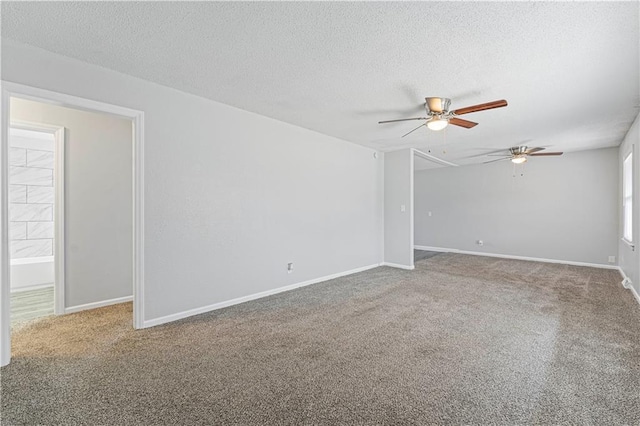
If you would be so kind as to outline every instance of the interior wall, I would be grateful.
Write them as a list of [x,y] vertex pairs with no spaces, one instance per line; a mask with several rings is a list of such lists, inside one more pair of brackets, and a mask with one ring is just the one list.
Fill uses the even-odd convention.
[[414,265],[413,246],[413,202],[414,156],[412,148],[397,151],[384,153],[384,262],[393,265],[412,269]]
[[619,263],[620,267],[631,281],[631,283],[637,294],[640,294],[640,148],[640,115],[639,115],[625,137],[619,149],[620,189],[620,194],[622,190],[622,164],[628,153],[634,150],[633,159],[633,203],[632,236],[635,247],[635,251],[622,240],[623,233],[622,208],[620,210],[620,225],[618,233],[619,239],[618,241],[620,258]]
[[[383,195],[380,176],[383,172],[383,161],[373,157],[373,150],[192,95],[35,48],[2,39],[2,79],[143,111],[145,115],[145,271],[144,308],[146,321],[161,320],[175,314],[298,283],[377,264],[382,261]],[[289,274],[286,267],[291,261],[294,269]]]
[[618,148],[609,148],[571,153],[558,157],[531,158],[526,164],[515,166],[509,161],[468,166],[420,171],[416,173],[415,190],[415,245],[468,251],[607,265],[613,265],[617,262],[609,262],[609,256],[618,256]]
[[[73,109],[21,99],[11,98],[10,119],[34,123],[65,127],[65,308],[131,296],[133,290],[132,273],[132,124],[130,120],[107,115]],[[48,195],[51,202],[53,195],[52,190]]]

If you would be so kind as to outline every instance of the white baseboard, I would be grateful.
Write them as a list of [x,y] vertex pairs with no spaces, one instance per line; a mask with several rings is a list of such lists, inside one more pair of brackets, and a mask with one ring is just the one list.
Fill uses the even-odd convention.
[[619,267],[617,268],[623,279],[621,283],[623,287],[629,289],[631,286],[631,282],[630,278],[629,278],[621,267]]
[[345,276],[361,272],[378,267],[380,263],[366,266],[306,281],[285,286],[221,302],[197,308],[192,309],[161,317],[144,321],[144,328],[152,327],[208,312],[257,299],[306,286]]
[[415,266],[411,266],[399,264],[388,262],[383,262],[379,265],[383,266],[387,266],[401,269],[408,270],[414,270],[415,268]]
[[566,265],[591,267],[605,269],[612,269],[617,270],[619,269],[617,265],[600,264],[583,262],[553,259],[531,257],[523,256],[500,254],[484,252],[469,251],[463,250],[437,247],[421,246],[416,245],[414,248],[420,250],[443,252],[447,252],[461,254],[509,259],[530,261],[547,263],[566,264]]
[[630,290],[635,298],[638,302],[640,305],[640,296],[633,286],[632,282],[621,267],[617,267],[623,279],[621,283],[623,287]]
[[414,249],[427,251],[440,252],[457,252],[457,250],[455,249],[451,249],[436,247],[426,246],[416,245],[415,244]]
[[96,302],[80,305],[65,308],[64,313],[67,314],[78,312],[85,310],[93,309],[121,303],[130,302],[133,300],[133,296],[127,296],[125,297],[117,298]]
[[638,303],[640,304],[640,296],[634,287],[630,285],[628,288],[632,293]]

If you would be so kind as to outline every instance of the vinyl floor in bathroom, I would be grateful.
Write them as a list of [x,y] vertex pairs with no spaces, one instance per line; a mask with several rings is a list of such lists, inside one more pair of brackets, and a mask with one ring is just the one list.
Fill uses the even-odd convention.
[[53,286],[44,288],[11,293],[10,301],[11,309],[11,323],[12,327],[19,326],[27,322],[37,318],[53,315],[54,311],[54,293]]

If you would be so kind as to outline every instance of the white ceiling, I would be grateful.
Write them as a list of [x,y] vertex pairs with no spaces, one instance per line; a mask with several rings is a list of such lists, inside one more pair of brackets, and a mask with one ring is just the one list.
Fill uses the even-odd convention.
[[[487,161],[483,153],[522,144],[571,151],[618,145],[637,114],[640,102],[639,73],[639,2],[555,2],[333,3],[91,2],[2,2],[2,36],[195,94],[386,152],[412,146],[459,164]],[[481,124],[471,130],[451,126],[441,133],[422,129],[403,139],[399,137],[420,123],[377,125],[379,120],[421,116],[425,96],[451,97],[455,108],[500,99],[508,99],[509,107],[463,116]]]

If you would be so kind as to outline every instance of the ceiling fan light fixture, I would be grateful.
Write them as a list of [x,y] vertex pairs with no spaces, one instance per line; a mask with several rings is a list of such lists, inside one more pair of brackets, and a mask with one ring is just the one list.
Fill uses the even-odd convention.
[[510,160],[514,163],[517,164],[521,164],[526,162],[527,160],[526,156],[524,155],[516,155]]
[[429,129],[434,131],[438,131],[444,129],[449,123],[449,121],[438,116],[434,116],[433,118],[429,120],[426,124]]

